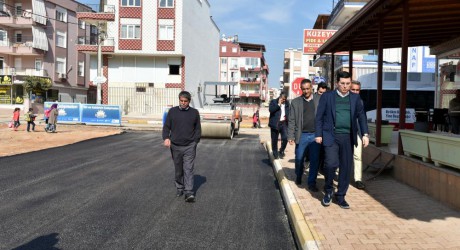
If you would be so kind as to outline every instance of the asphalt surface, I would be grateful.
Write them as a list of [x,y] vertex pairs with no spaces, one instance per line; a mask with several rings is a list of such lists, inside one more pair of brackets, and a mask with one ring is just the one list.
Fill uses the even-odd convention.
[[0,249],[292,249],[296,248],[275,178],[265,151],[258,137],[253,135],[240,135],[232,140],[219,140],[203,139],[198,147],[195,175],[196,203],[185,203],[183,197],[175,198],[174,172],[169,150],[164,147],[159,132],[128,132],[119,135],[82,142],[67,146],[8,157],[0,157]]

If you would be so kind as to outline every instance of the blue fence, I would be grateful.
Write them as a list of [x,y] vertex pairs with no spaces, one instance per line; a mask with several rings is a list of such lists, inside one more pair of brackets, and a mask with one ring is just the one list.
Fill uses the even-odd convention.
[[[69,103],[55,103],[58,104],[58,107],[59,114],[58,119],[58,123],[82,123],[94,125],[121,125],[121,107],[116,105],[105,105],[91,104]],[[49,109],[54,102],[44,102],[44,110]]]

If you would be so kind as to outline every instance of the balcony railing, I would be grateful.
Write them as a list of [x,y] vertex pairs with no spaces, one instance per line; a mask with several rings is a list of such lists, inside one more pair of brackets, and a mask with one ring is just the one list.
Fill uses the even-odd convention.
[[[80,45],[92,45],[97,46],[98,41],[98,37],[97,35],[94,35],[90,36],[79,36],[77,40],[77,44]],[[102,42],[102,46],[115,46],[115,39],[112,37],[111,37],[104,39]]]
[[77,8],[77,12],[86,12],[105,13],[115,13],[115,6],[113,5],[109,5],[91,4],[87,4],[85,5],[79,5]]
[[19,47],[24,46],[31,47],[33,43],[33,36],[24,36],[20,35],[19,37],[18,35],[13,38],[0,40],[0,46],[8,46]]
[[8,68],[0,69],[0,75],[6,75],[25,76],[34,76],[47,77],[49,76],[46,70],[42,69],[28,68],[18,68],[10,67]]

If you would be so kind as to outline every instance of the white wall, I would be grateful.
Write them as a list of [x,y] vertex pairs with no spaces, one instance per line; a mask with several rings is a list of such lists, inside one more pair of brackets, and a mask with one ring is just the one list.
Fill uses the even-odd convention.
[[[197,95],[197,90],[199,83],[206,81],[218,81],[219,77],[219,46],[220,32],[211,19],[209,6],[207,0],[182,0],[183,6],[177,5],[182,8],[176,13],[182,13],[184,19],[180,21],[182,33],[182,50],[185,57],[185,90],[192,92],[192,106],[198,107],[199,103]],[[176,29],[178,29],[179,22],[176,22]]]

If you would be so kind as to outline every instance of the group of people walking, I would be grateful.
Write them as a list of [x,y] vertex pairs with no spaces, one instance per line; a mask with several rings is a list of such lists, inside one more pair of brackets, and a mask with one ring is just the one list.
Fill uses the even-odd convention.
[[[58,114],[58,110],[57,108],[58,106],[55,102],[49,109],[45,110],[44,115],[44,119],[46,123],[45,130],[47,132],[56,132],[56,126]],[[35,120],[37,116],[33,112],[33,108],[29,108],[28,112],[24,113],[24,119],[27,123],[26,132],[35,132]],[[20,108],[15,108],[13,112],[13,116],[10,127],[15,131],[18,131],[18,127],[21,125],[20,120],[21,112]]]
[[[323,83],[318,84],[317,92],[313,94],[313,86],[309,79],[302,80],[301,85],[302,95],[289,102],[285,93],[281,93],[279,97],[271,101],[269,107],[270,116],[269,121],[271,133],[273,155],[275,159],[284,157],[287,144],[295,145],[295,162],[296,184],[301,186],[306,158],[310,161],[307,183],[308,189],[313,192],[319,192],[316,181],[321,162],[324,162],[324,174],[325,178],[324,195],[321,203],[325,206],[329,206],[334,196],[340,207],[346,209],[350,207],[345,198],[350,182],[352,171],[354,166],[354,178],[356,187],[363,190],[365,186],[361,179],[362,175],[361,149],[369,144],[367,121],[362,100],[359,95],[360,85],[359,81],[352,81],[349,72],[338,72],[337,76],[336,89],[332,91],[327,91],[327,85]],[[338,170],[338,185],[337,190],[334,194],[333,182]],[[278,151],[278,139],[281,134],[281,146]]]
[[[324,162],[324,172],[325,177],[324,196],[321,202],[324,206],[329,206],[334,196],[340,208],[348,209],[350,206],[345,198],[350,182],[351,175],[354,164],[355,172],[354,177],[357,188],[364,189],[365,187],[361,180],[361,162],[361,147],[366,147],[369,143],[367,122],[362,101],[359,95],[360,87],[359,82],[351,80],[351,75],[347,72],[339,72],[337,76],[336,89],[328,92],[326,83],[319,83],[317,93],[313,93],[313,85],[309,79],[304,79],[301,83],[302,95],[289,102],[285,93],[281,93],[279,97],[271,101],[269,105],[270,118],[269,125],[271,132],[273,156],[278,159],[284,157],[287,144],[295,145],[295,162],[296,184],[301,185],[304,171],[306,156],[310,163],[307,181],[308,189],[313,192],[319,191],[316,183],[320,162]],[[197,146],[200,141],[201,133],[200,112],[189,106],[192,94],[183,90],[179,95],[179,105],[169,110],[163,126],[163,144],[170,149],[175,169],[175,184],[177,197],[185,196],[185,202],[195,202],[194,185],[194,165]],[[338,188],[334,193],[333,181],[338,169]],[[259,115],[254,113],[253,120],[254,127],[258,126]],[[281,145],[278,151],[278,139],[281,135]]]

